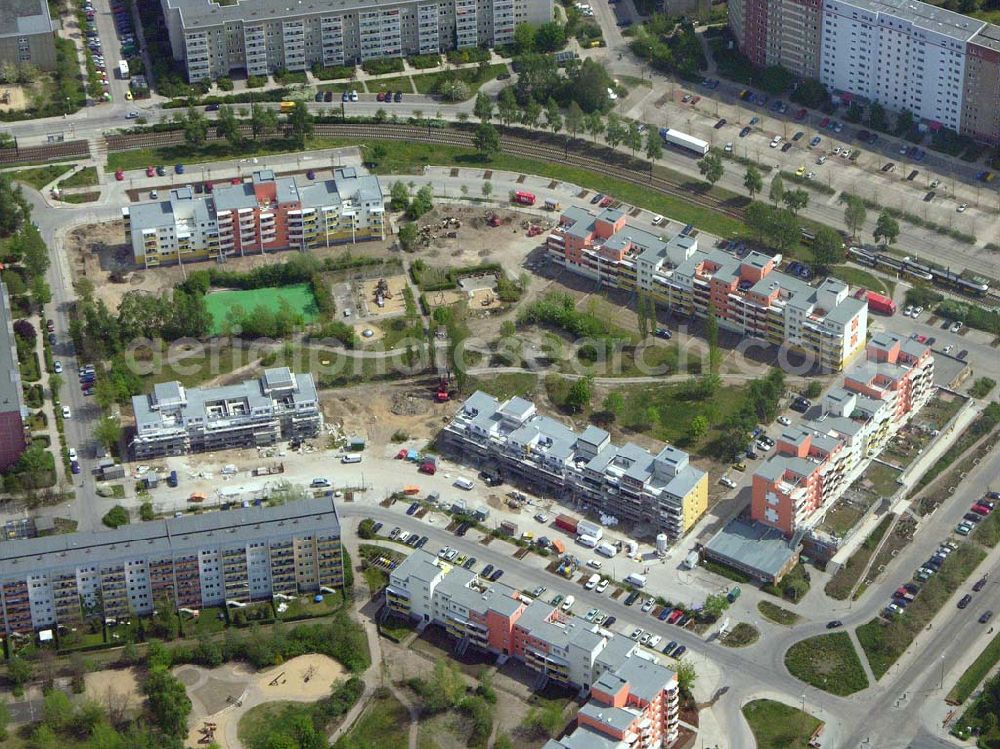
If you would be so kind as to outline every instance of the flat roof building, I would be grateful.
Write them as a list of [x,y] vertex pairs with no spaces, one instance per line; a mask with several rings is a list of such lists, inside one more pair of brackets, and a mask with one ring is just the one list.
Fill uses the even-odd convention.
[[299,184],[294,178],[276,176],[272,170],[262,169],[238,184],[220,183],[210,194],[198,195],[189,187],[172,189],[165,200],[134,204],[122,209],[126,239],[132,248],[134,261],[148,268],[165,264],[257,254],[293,249],[303,250],[384,238],[384,198],[379,179],[351,167],[334,170],[334,179]]
[[27,413],[24,402],[9,295],[5,284],[0,283],[0,470],[5,470],[16,463],[26,446],[24,419]]
[[234,385],[208,388],[187,388],[175,381],[155,384],[152,393],[134,396],[132,402],[137,432],[130,446],[136,460],[195,452],[272,445],[280,439],[304,439],[319,434],[323,421],[316,389],[311,373],[293,373],[286,367],[266,369],[262,377]]
[[632,443],[618,446],[611,443],[609,433],[595,426],[590,426],[580,434],[550,417],[538,414],[535,405],[519,396],[502,402],[480,390],[468,398],[441,434],[444,444],[483,463],[495,463],[506,476],[546,489],[559,497],[581,501],[592,509],[635,523],[646,523],[674,538],[679,538],[690,529],[707,509],[707,473],[691,465],[688,453],[667,444],[655,454]]
[[330,66],[355,65],[370,59],[401,57],[475,47],[489,47],[513,43],[515,26],[524,23],[539,25],[553,20],[552,0],[450,0],[441,4],[424,0],[306,0],[292,5],[281,0],[247,0],[225,5],[209,0],[161,0],[174,59],[186,63],[189,82],[227,76],[232,70],[245,70],[248,75],[267,75],[279,70],[304,71],[315,65]]
[[14,64],[29,64],[43,70],[53,71],[56,66],[56,55],[52,23],[47,0],[0,0],[0,62]]
[[193,609],[270,599],[276,593],[295,595],[342,588],[343,576],[339,518],[332,497],[291,502],[272,507],[254,507],[212,512],[127,525],[111,531],[66,534],[0,543],[0,595],[5,633],[26,632],[57,626],[76,627],[92,614],[103,619],[151,614],[156,606]]

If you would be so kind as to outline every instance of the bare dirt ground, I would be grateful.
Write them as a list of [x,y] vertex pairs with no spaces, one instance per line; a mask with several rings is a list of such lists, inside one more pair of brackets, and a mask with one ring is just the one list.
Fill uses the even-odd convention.
[[254,706],[271,701],[291,701],[313,702],[329,694],[332,683],[344,677],[346,672],[339,663],[323,655],[302,655],[264,672],[254,672],[241,664],[228,664],[212,669],[186,665],[174,669],[174,675],[185,684],[192,702],[192,711],[188,721],[189,731],[186,746],[199,747],[205,735],[202,729],[214,723],[214,739],[224,749],[239,749],[241,745],[237,737],[238,724],[241,717]]
[[328,423],[342,425],[342,431],[347,434],[366,435],[369,441],[375,443],[388,441],[397,431],[405,433],[412,439],[432,439],[440,429],[444,420],[452,417],[456,406],[451,403],[437,404],[432,401],[432,377],[425,386],[413,383],[383,384],[368,384],[352,388],[345,388],[325,393],[321,401],[324,416]]
[[28,98],[23,88],[17,85],[4,85],[0,87],[0,111],[20,111],[26,108],[28,103]]
[[144,699],[141,693],[134,668],[106,670],[87,673],[84,677],[84,693],[86,698],[109,708],[113,706],[123,714],[129,714],[140,708]]
[[[387,317],[401,314],[405,312],[405,299],[402,291],[407,286],[406,276],[400,275],[387,276],[383,279],[373,279],[367,280],[356,286],[357,294],[362,301],[364,315],[371,317]],[[389,293],[383,297],[383,307],[378,307],[376,300],[376,288],[380,280],[384,280],[387,285]]]

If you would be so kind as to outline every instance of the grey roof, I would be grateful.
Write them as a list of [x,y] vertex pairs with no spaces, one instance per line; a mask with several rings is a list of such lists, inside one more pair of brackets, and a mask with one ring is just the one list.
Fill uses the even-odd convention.
[[600,428],[590,424],[579,437],[580,441],[596,447],[603,443],[611,437],[608,432]]
[[624,731],[628,729],[638,716],[634,711],[604,705],[597,701],[592,699],[585,704],[579,711],[580,715],[585,716],[619,731]]
[[217,212],[236,210],[243,208],[252,208],[257,206],[257,200],[251,183],[242,183],[235,185],[221,185],[214,190],[211,197]]
[[571,206],[563,212],[561,219],[561,227],[564,232],[577,238],[584,239],[588,237],[593,231],[595,220],[595,216],[588,211],[578,206]]
[[609,669],[613,669],[626,658],[630,657],[639,646],[629,638],[622,635],[616,635],[609,640],[605,647],[599,655],[596,662]]
[[[270,20],[287,19],[322,13],[333,13],[356,12],[368,9],[385,9],[385,0],[301,0],[296,5],[280,0],[242,0],[231,5],[220,5],[209,0],[169,0],[163,5],[166,13],[168,9],[180,11],[185,27],[199,29],[229,23],[260,23]],[[290,5],[295,12],[289,10]]]
[[986,24],[969,42],[1000,53],[1000,26],[993,24]]
[[949,10],[913,0],[847,0],[848,4],[873,13],[891,15],[911,23],[918,28],[946,35],[958,41],[965,42],[984,25],[984,22]]
[[571,733],[559,740],[550,739],[541,749],[624,749],[628,746],[624,741],[620,741],[594,730],[587,726],[579,726]]
[[11,541],[0,544],[0,580],[42,572],[47,568],[63,568],[89,564],[100,564],[125,559],[136,559],[159,555],[176,555],[214,546],[238,544],[292,533],[305,535],[321,531],[339,533],[339,519],[332,497],[297,501],[273,507],[253,507],[211,512],[127,525],[111,531],[101,532],[83,532]]
[[849,296],[827,312],[824,319],[840,324],[846,324],[856,316],[862,309],[867,307],[867,303]]
[[412,578],[428,584],[441,573],[441,569],[436,562],[436,558],[431,554],[423,550],[417,550],[407,556],[401,564],[392,572],[392,576],[404,579]]
[[735,518],[705,544],[705,549],[710,555],[739,564],[743,567],[755,570],[770,578],[776,577],[795,553],[780,531],[760,523],[749,523]]
[[674,671],[644,658],[638,657],[629,657],[615,671],[616,675],[625,680],[629,686],[629,692],[647,703],[653,701],[658,694],[671,683],[674,677]]
[[519,396],[515,396],[505,403],[500,409],[500,413],[504,416],[508,416],[517,420],[524,420],[534,409],[534,404]]
[[23,392],[16,350],[15,336],[13,330],[13,322],[8,291],[5,284],[0,283],[0,413],[7,413],[14,412],[23,413]]
[[0,37],[23,36],[37,34],[51,34],[53,30],[48,7],[46,0],[0,0]]

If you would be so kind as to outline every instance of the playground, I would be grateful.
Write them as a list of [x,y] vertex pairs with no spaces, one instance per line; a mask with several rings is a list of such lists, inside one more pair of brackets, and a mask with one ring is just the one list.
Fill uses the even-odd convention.
[[238,749],[241,745],[238,739],[238,725],[241,717],[252,708],[261,704],[278,701],[312,702],[329,695],[332,683],[347,676],[345,669],[331,658],[321,655],[302,655],[262,672],[254,672],[245,665],[229,663],[212,670],[192,665],[179,666],[172,672],[185,685],[192,702],[192,709],[188,723],[189,734],[184,746],[194,749],[206,746],[214,741],[223,749]]
[[273,287],[245,290],[214,291],[205,296],[206,307],[213,319],[213,333],[218,334],[223,331],[227,313],[233,308],[239,306],[246,314],[261,306],[272,312],[279,310],[283,299],[292,310],[302,315],[305,322],[311,322],[317,317],[318,311],[312,291],[308,284],[297,284],[281,287]]

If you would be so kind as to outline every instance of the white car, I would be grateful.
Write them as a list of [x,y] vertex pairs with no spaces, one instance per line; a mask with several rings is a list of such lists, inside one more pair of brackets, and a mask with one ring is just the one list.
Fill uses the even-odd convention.
[[957,321],[950,327],[950,332],[954,333],[958,333],[963,327],[963,323],[961,321]]
[[816,162],[819,166],[825,163],[827,159],[828,158],[824,155],[819,157]]
[[150,199],[157,199],[158,197],[158,193],[156,190],[152,190],[149,195]]
[[63,369],[62,364],[60,361],[55,361],[53,367],[54,372],[58,374],[62,373]]
[[943,353],[947,354],[950,353],[954,346],[950,345],[946,345],[943,349]]
[[605,578],[601,580],[601,582],[597,585],[596,590],[598,593],[602,593],[608,588],[609,584],[609,580]]
[[966,203],[961,203],[957,208],[957,212],[961,213],[966,211],[967,207],[968,207]]
[[651,223],[655,226],[659,226],[664,221],[664,217],[658,214],[653,216]]
[[913,314],[913,307],[909,305],[905,307],[903,314],[907,317],[911,317]]
[[727,153],[732,153],[733,151],[733,143],[731,142],[727,142],[724,147],[724,151]]
[[629,636],[631,640],[638,641],[643,634],[643,630],[640,628],[636,628],[631,632]]
[[781,143],[783,139],[781,136],[775,136],[770,143],[770,148],[777,148]]
[[602,563],[598,560],[591,559],[587,561],[586,565],[591,568],[596,570],[601,568]]
[[791,425],[791,421],[787,416],[782,415],[777,418],[778,423],[784,426],[788,426]]
[[813,171],[808,171],[804,176],[806,180],[812,180],[815,176],[815,172]]
[[62,416],[65,420],[71,418],[71,409],[67,406],[63,406],[61,410]]
[[915,308],[914,306],[913,316],[914,318],[918,317],[923,311],[925,309],[921,306],[916,306]]
[[355,102],[359,101],[359,96],[357,91],[356,90],[352,90],[349,95],[349,98],[351,102]]
[[842,147],[838,146],[834,148],[833,153],[835,155],[840,155],[841,153],[841,148]]
[[662,640],[662,637],[659,635],[653,635],[650,639],[647,646],[651,649],[655,649]]
[[652,598],[648,598],[644,603],[641,610],[645,613],[648,613],[652,609],[655,604],[655,600]]
[[719,480],[719,483],[729,488],[735,488],[737,485],[733,480],[726,476],[722,476]]
[[74,448],[70,447],[67,451],[69,459],[72,461],[76,461],[78,459],[77,452]]

